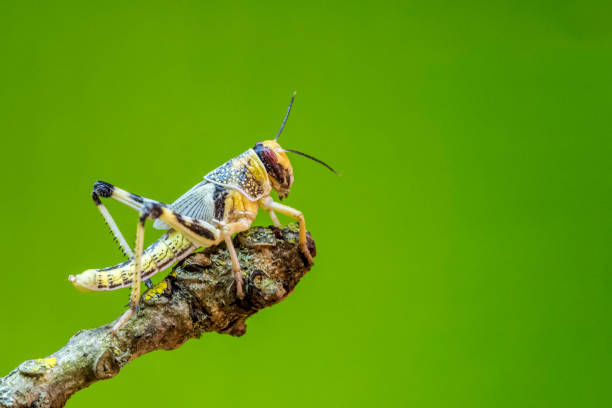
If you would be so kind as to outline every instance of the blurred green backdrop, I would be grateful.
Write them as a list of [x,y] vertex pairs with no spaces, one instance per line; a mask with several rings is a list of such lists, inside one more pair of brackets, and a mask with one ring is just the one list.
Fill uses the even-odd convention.
[[[82,294],[69,285],[66,275],[123,260],[89,195],[93,181],[102,179],[153,199],[172,201],[214,167],[276,133],[293,89],[299,94],[281,144],[319,156],[344,174],[337,178],[321,166],[300,157],[292,157],[297,180],[287,203],[302,210],[319,248],[315,266],[288,300],[251,318],[244,338],[210,334],[173,352],[155,352],[130,363],[117,377],[79,392],[67,405],[74,407],[134,406],[145,402],[150,406],[413,406],[417,407],[486,406],[506,407],[611,406],[611,211],[612,9],[604,2],[447,2],[443,1],[275,2],[54,2],[4,1],[0,5],[1,67],[0,116],[3,225],[2,324],[0,371],[3,376],[25,359],[44,357],[62,346],[74,332],[109,322],[123,310],[129,292]],[[136,213],[116,203],[107,204],[131,242],[134,238]],[[269,224],[266,213],[257,222]]]

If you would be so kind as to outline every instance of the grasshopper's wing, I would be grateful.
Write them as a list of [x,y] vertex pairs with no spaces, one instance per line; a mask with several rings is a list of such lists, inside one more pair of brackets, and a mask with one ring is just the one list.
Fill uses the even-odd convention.
[[[209,222],[212,221],[214,209],[214,199],[215,185],[206,181],[203,181],[196,185],[180,197],[169,206],[170,209],[182,215]],[[170,229],[169,225],[157,218],[154,222],[153,227],[157,229]]]

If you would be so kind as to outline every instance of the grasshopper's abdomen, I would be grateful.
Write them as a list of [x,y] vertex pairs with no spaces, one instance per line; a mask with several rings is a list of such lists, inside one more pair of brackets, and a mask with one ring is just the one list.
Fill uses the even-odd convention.
[[[145,250],[142,257],[142,269],[141,278],[146,279],[156,273],[169,267],[174,263],[184,258],[198,248],[190,242],[180,233],[174,230],[171,230],[164,235]],[[95,291],[114,290],[131,285],[135,267],[134,258],[114,266],[100,269],[93,269],[87,270],[76,276],[70,276],[69,278],[76,288],[83,291]]]

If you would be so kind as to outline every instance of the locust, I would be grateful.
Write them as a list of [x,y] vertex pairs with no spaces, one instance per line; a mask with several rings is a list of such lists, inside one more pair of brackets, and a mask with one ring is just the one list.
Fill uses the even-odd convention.
[[[134,194],[104,181],[95,181],[91,195],[94,202],[121,248],[129,259],[114,266],[97,269],[89,269],[75,276],[70,274],[69,281],[80,291],[105,291],[131,287],[129,308],[117,321],[111,331],[115,334],[137,311],[139,306],[141,281],[145,281],[148,287],[152,286],[150,279],[153,275],[166,269],[199,249],[225,243],[230,256],[237,297],[244,299],[243,281],[240,264],[232,240],[233,235],[249,229],[260,208],[268,212],[275,226],[280,226],[276,211],[299,221],[299,247],[309,264],[314,263],[307,245],[305,218],[301,211],[275,201],[270,196],[272,190],[276,191],[280,200],[287,197],[294,181],[293,168],[286,153],[294,153],[318,162],[337,174],[333,168],[319,159],[296,150],[282,148],[277,142],[287,122],[295,97],[293,93],[281,126],[274,140],[258,141],[254,147],[231,159],[205,175],[204,179],[178,198],[170,205]],[[112,198],[139,212],[135,249],[131,249],[101,198]],[[153,220],[153,227],[167,232],[147,248],[143,249],[144,241],[145,223],[147,219]]]

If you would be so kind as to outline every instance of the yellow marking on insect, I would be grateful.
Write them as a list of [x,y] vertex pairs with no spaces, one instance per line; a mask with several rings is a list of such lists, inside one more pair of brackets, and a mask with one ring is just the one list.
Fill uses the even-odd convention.
[[144,296],[145,300],[150,300],[155,297],[162,294],[167,288],[168,287],[167,283],[164,279],[163,281],[156,285],[152,288],[147,291]]

